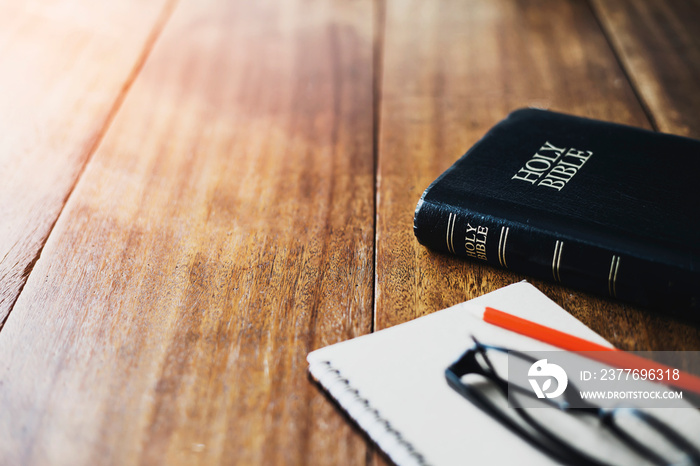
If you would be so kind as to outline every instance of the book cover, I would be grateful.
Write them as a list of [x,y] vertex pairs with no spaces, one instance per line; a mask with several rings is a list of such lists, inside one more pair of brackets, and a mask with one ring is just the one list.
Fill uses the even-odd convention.
[[418,240],[427,247],[573,287],[696,319],[700,289],[700,184],[696,178],[700,168],[700,141],[636,128],[535,109],[522,109],[514,112],[494,127],[450,168],[428,187],[418,203],[414,219],[414,231]]

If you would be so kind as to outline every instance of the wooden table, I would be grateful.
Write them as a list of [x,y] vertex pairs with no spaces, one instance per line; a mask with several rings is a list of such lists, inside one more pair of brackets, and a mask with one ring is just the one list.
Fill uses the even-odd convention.
[[[0,323],[0,464],[362,464],[387,462],[308,378],[305,357],[313,349],[413,319],[520,280],[526,277],[431,252],[418,244],[412,233],[412,212],[424,188],[512,109],[530,105],[700,138],[700,3],[696,1],[576,0],[321,1],[131,0],[112,2],[36,0],[0,3]],[[700,350],[700,330],[689,324],[536,280],[534,284],[615,345],[625,349]]]

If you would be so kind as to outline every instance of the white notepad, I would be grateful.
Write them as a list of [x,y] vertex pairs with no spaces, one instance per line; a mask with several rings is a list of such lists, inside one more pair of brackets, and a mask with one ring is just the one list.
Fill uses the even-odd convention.
[[489,306],[603,345],[610,346],[605,340],[561,308],[530,284],[521,282],[458,305],[394,327],[314,351],[307,356],[311,374],[393,461],[400,465],[524,464],[555,464],[552,460],[463,398],[446,383],[444,370],[472,345],[472,334],[483,343],[523,350],[552,350],[551,346],[485,323],[482,319],[484,308]]

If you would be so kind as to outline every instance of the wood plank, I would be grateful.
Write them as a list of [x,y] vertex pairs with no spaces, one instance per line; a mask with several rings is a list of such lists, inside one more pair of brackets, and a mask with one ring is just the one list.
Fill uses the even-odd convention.
[[0,328],[18,296],[69,194],[129,83],[156,36],[168,12],[168,0],[112,2],[95,2],[84,0],[55,1],[42,0],[30,2],[4,2],[0,3],[0,141],[0,216],[3,220],[0,230]]
[[0,462],[6,464],[212,464],[355,464],[365,462],[367,446],[308,379],[305,357],[310,350],[368,332],[371,326],[373,270],[373,211],[372,2],[181,0],[172,17],[60,217],[0,337],[0,413]]
[[662,131],[700,139],[700,45],[700,2],[684,0],[649,0],[639,1],[625,0],[617,1],[591,0],[593,6],[635,88],[641,97],[658,129]]
[[[650,128],[649,122],[586,2],[545,0],[525,2],[475,0],[470,2],[388,1],[386,20],[378,167],[376,329],[384,328],[455,304],[528,277],[431,252],[416,241],[412,231],[412,213],[424,189],[483,135],[490,127],[514,109],[532,105],[573,114]],[[700,331],[694,327],[617,302],[600,299],[549,283],[530,280],[554,300],[619,347],[626,349],[700,350]]]

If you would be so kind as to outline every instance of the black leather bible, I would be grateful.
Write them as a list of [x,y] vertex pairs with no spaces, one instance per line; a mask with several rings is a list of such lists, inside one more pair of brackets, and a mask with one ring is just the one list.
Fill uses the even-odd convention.
[[700,282],[700,141],[631,127],[534,109],[522,109],[514,112],[494,127],[451,167],[427,188],[417,205],[414,220],[414,232],[420,242],[431,249],[447,252],[539,278],[548,279],[583,290],[698,319]]

